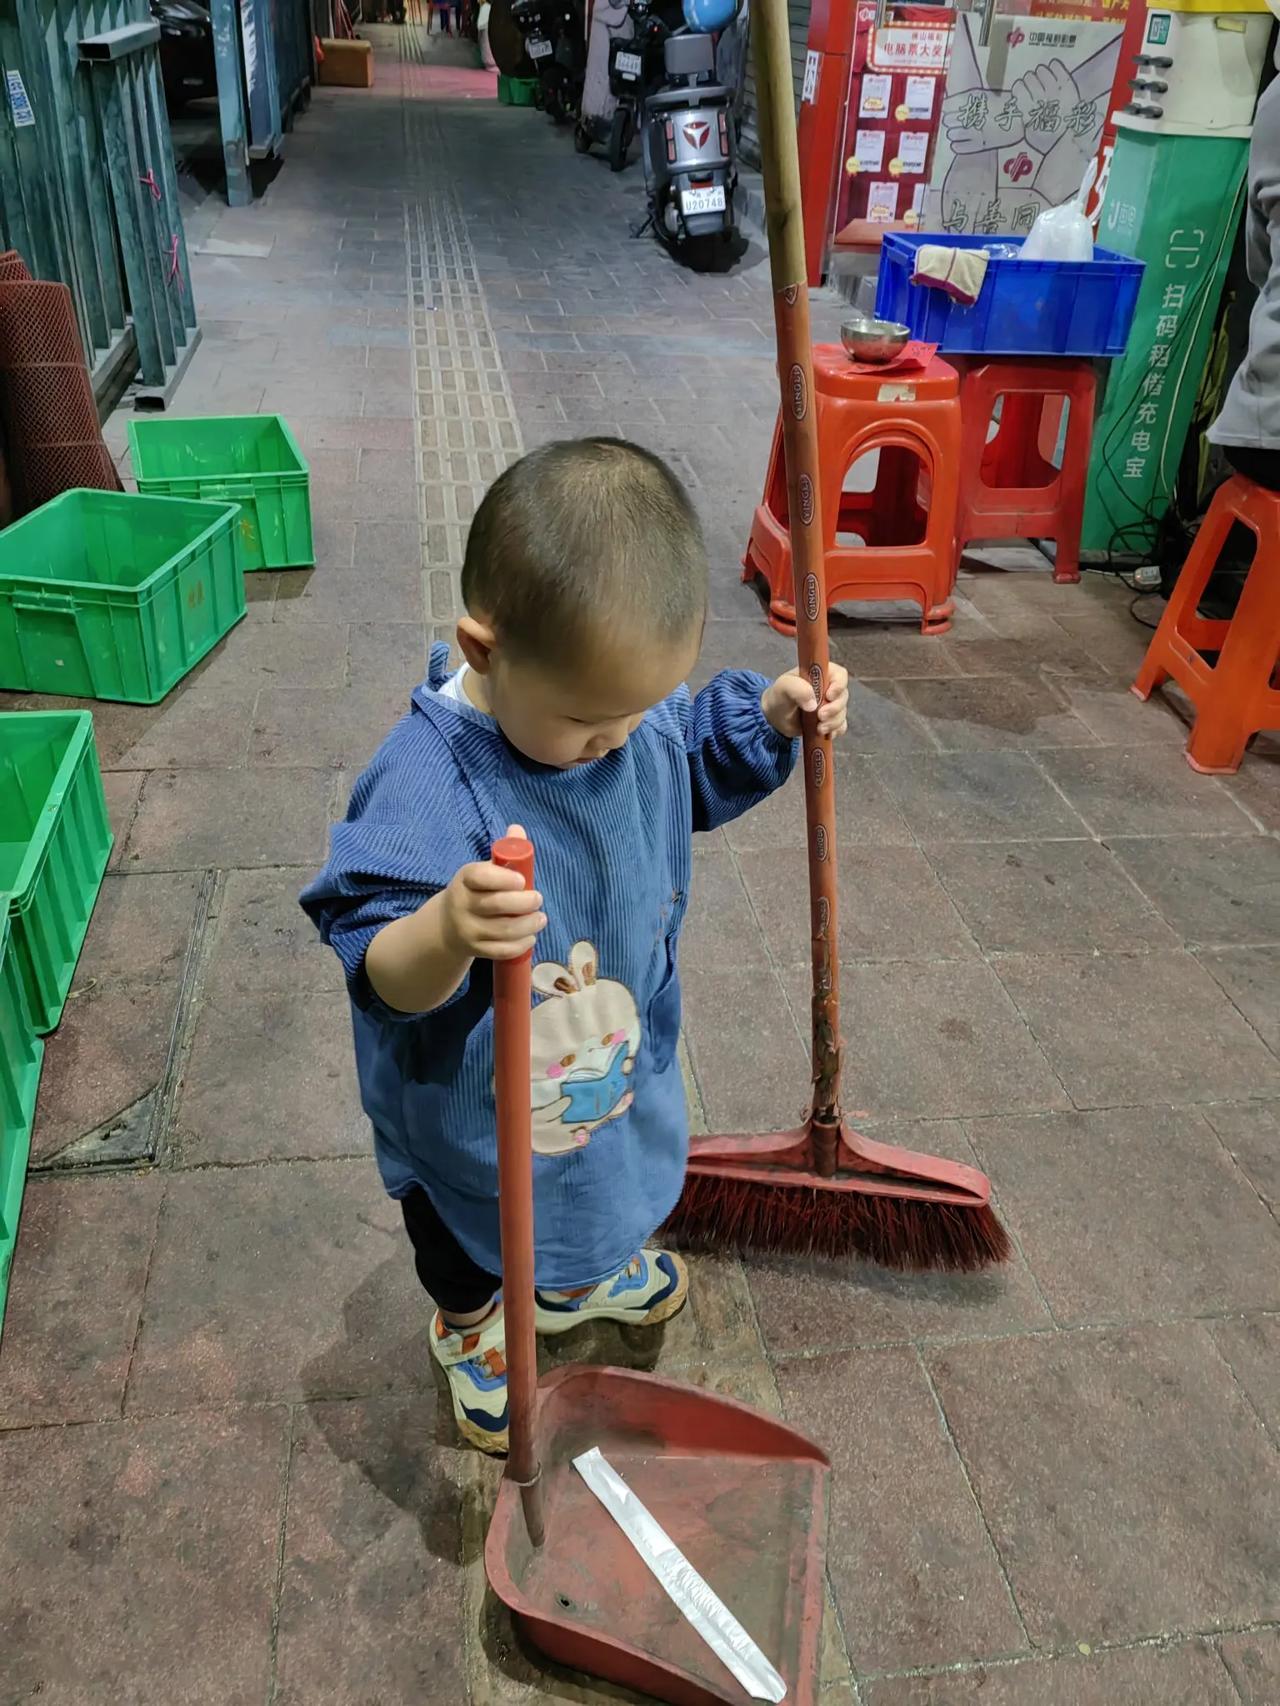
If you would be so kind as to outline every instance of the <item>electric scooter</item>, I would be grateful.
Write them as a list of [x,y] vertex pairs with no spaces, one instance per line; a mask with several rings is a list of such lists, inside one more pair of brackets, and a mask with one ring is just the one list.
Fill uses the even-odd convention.
[[714,45],[708,34],[681,31],[668,36],[663,44],[664,86],[643,99],[642,148],[649,215],[640,230],[651,224],[656,234],[674,253],[683,254],[694,264],[706,264],[736,235],[733,202],[737,181],[732,91],[716,81]]
[[524,38],[526,51],[537,72],[540,89],[539,106],[558,123],[576,116],[580,107],[586,63],[584,19],[579,0],[512,0],[510,11]]
[[664,75],[663,46],[673,28],[659,10],[662,0],[630,0],[628,11],[632,28],[631,36],[618,36],[610,44],[609,81],[616,103],[606,144],[611,171],[620,172],[626,164],[646,96],[662,86]]

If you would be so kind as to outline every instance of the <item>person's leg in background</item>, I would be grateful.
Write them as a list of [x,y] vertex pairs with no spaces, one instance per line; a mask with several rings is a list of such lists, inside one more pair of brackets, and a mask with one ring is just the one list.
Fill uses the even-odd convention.
[[[1210,619],[1227,620],[1233,615],[1254,557],[1256,540],[1252,530],[1237,520],[1232,525],[1199,605],[1202,614]],[[1267,490],[1280,491],[1280,449],[1222,446],[1222,453],[1232,470]]]
[[1222,451],[1226,459],[1235,470],[1246,478],[1271,491],[1280,491],[1280,449],[1230,446],[1223,446]]

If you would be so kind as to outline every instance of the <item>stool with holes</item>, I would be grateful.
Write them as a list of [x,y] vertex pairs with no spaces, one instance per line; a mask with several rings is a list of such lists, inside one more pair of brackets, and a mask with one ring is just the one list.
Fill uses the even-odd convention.
[[[973,357],[959,359],[963,446],[957,528],[957,557],[970,541],[1018,538],[1055,540],[1057,548],[1053,579],[1059,582],[1078,582],[1080,541],[1094,416],[1095,380],[1091,361],[1071,358]],[[1063,463],[1060,469],[1053,462],[1063,401],[1068,407]],[[1002,413],[995,436],[987,437],[998,399]]]
[[[1239,769],[1249,739],[1260,730],[1280,727],[1280,496],[1238,475],[1219,488],[1184,565],[1131,691],[1144,700],[1171,677],[1194,703],[1195,719],[1185,753],[1190,765],[1203,773],[1230,773]],[[1258,543],[1235,613],[1229,620],[1211,620],[1198,615],[1198,605],[1234,522],[1250,527]],[[1204,656],[1216,652],[1216,663]]]
[[[921,605],[923,632],[944,633],[950,624],[955,568],[954,535],[959,477],[961,426],[958,379],[954,369],[935,357],[922,369],[881,374],[853,366],[841,345],[816,345],[813,351],[816,415],[819,438],[822,517],[828,608],[849,600],[911,600]],[[743,579],[762,581],[768,592],[768,621],[782,633],[796,632],[785,463],[780,420],[775,431],[763,501],[756,510],[743,567]],[[844,490],[845,479],[860,458],[878,451],[876,481],[872,490]],[[850,542],[850,534],[864,541],[861,547]]]

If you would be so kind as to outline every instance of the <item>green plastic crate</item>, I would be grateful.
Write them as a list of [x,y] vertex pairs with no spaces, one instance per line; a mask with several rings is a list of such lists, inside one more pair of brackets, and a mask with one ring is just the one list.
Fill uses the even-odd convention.
[[45,1044],[35,1035],[23,985],[12,948],[11,928],[7,914],[0,913],[0,1322],[2,1326],[9,1277],[27,1171],[32,1121]]
[[158,702],[245,614],[245,593],[235,532],[237,511],[231,505],[81,490],[67,492],[0,533],[0,688],[148,704]]
[[10,950],[22,982],[35,1032],[44,1034],[57,1026],[112,846],[90,712],[19,712],[0,714],[0,905],[11,927]]
[[533,106],[537,103],[540,87],[538,78],[521,78],[500,74],[498,80],[498,103],[515,106]]
[[315,563],[308,466],[285,420],[276,414],[255,416],[178,419],[160,416],[128,422],[133,472],[141,493],[233,501],[241,506],[239,526],[244,567],[249,571],[311,566]]

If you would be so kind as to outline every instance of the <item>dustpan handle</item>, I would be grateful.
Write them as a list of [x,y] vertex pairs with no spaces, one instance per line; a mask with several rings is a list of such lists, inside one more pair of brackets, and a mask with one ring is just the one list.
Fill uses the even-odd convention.
[[[822,701],[829,661],[819,447],[814,392],[810,321],[787,0],[751,0],[751,35],[755,66],[757,112],[773,290],[799,662]],[[803,751],[811,922],[812,975],[813,1119],[827,1130],[827,1154],[815,1153],[819,1171],[834,1170],[841,1076],[838,989],[835,787],[830,738],[818,736],[815,715],[803,718]]]
[[[499,1197],[508,1394],[509,1450],[506,1475],[521,1488],[527,1526],[533,1544],[542,1544],[541,1484],[536,1432],[537,1374],[534,1305],[534,1238],[531,1070],[532,952],[517,959],[493,962],[495,1080]],[[520,873],[527,888],[533,884],[534,850],[529,840],[512,836],[495,841],[490,852],[494,864]]]

